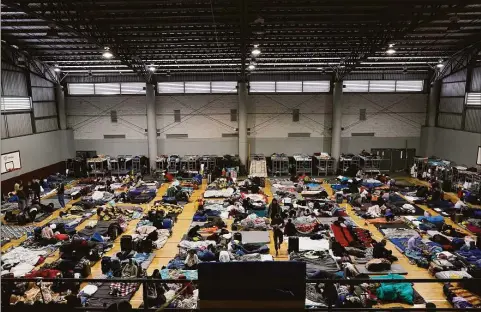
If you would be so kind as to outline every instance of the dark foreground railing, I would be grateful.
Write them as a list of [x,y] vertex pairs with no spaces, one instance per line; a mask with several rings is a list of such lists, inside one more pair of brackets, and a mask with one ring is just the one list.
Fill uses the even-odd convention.
[[[184,286],[192,284],[200,288],[202,281],[198,280],[179,280],[144,278],[129,279],[115,278],[110,279],[72,278],[1,278],[2,291],[7,287],[13,287],[15,283],[24,282],[34,282],[38,283],[51,282],[55,282],[72,283],[80,285],[82,283],[140,283],[143,287],[143,302],[147,302],[147,283],[160,282],[168,284],[183,284]],[[463,279],[380,279],[374,278],[370,279],[307,279],[305,283],[324,284],[325,288],[335,284],[352,285],[356,285],[364,283],[407,283],[422,284],[455,283],[468,283],[481,293],[481,278]],[[395,307],[385,308],[339,308],[332,305],[336,302],[327,300],[328,306],[315,308],[305,309],[307,311],[366,311],[461,311],[457,308],[437,308],[434,310],[428,310],[424,307],[420,308],[416,308],[412,307],[408,308]],[[38,312],[38,306],[32,305],[24,305],[20,306],[12,305],[2,302],[2,310],[27,312],[32,311]],[[167,304],[160,308],[149,308],[144,304],[143,308],[135,309],[131,311],[196,311],[204,309],[190,309],[168,308]],[[60,308],[60,311],[70,311],[74,310],[85,311],[105,311],[108,307],[72,307],[72,309],[68,308]],[[245,311],[274,311],[274,309],[264,308],[257,309],[238,309]],[[481,311],[481,307],[477,308],[467,309],[469,311]],[[42,309],[42,311],[54,312],[58,310],[53,308],[48,310]],[[285,309],[285,311],[298,311],[297,309]],[[279,291],[289,293],[288,289]],[[280,272],[279,278],[282,279],[282,272]],[[228,308],[223,311],[233,310]],[[235,284],[235,278],[231,281]],[[249,297],[244,300],[248,301]]]

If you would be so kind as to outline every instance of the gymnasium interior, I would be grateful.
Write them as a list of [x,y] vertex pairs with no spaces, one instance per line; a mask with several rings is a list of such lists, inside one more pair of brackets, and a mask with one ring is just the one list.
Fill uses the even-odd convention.
[[268,311],[440,311],[481,310],[481,55],[481,1],[423,0],[117,0],[49,1],[3,0],[1,4],[1,257],[1,308],[5,311]]

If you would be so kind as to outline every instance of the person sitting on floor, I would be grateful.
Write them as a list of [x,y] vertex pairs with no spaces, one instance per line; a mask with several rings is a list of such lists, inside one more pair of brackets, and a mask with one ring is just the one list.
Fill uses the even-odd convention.
[[408,240],[407,245],[407,249],[415,251],[419,251],[421,249],[416,246],[416,244],[417,242],[421,240],[421,239],[418,235],[414,235]]
[[398,258],[392,255],[392,251],[387,249],[386,248],[386,243],[387,243],[386,239],[384,239],[380,241],[382,242],[376,243],[374,244],[373,253],[373,258],[382,258],[387,259],[392,262],[396,261],[399,259]]
[[284,235],[289,237],[290,236],[295,236],[297,235],[297,231],[293,223],[292,224],[292,219],[288,219],[288,220],[284,228]]
[[478,247],[476,247],[476,242],[474,241],[466,241],[464,245],[460,248],[460,251],[467,251],[474,250]]
[[189,230],[187,235],[189,239],[194,240],[202,240],[202,237],[200,233],[197,232],[200,230],[200,226],[199,225],[195,225],[194,227]]
[[390,208],[386,208],[385,213],[385,218],[387,222],[391,222],[394,221],[395,216],[394,215],[394,214]]
[[381,207],[382,206],[386,203],[386,200],[384,198],[384,192],[381,191],[381,192],[377,199],[376,204]]
[[200,262],[195,249],[190,249],[188,252],[187,256],[184,263],[185,264],[185,268],[189,270],[195,270]]

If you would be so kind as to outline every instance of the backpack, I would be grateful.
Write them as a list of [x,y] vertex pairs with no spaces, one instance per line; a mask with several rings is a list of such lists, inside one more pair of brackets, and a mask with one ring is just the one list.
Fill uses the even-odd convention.
[[235,232],[233,235],[233,239],[239,241],[241,244],[242,242],[242,234],[239,232]]
[[111,257],[106,256],[102,258],[101,263],[101,270],[103,274],[107,274],[111,269],[112,264],[112,260]]
[[120,260],[116,259],[112,259],[111,262],[111,268],[114,277],[121,277],[122,270],[122,266],[121,265]]

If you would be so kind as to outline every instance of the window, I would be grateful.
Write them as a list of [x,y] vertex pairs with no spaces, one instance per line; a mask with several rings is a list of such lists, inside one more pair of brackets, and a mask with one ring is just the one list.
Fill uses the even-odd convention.
[[92,83],[69,83],[68,86],[68,93],[71,95],[94,95],[94,84]]
[[395,92],[396,90],[396,81],[392,80],[371,80],[369,83],[369,92]]
[[158,83],[158,93],[163,94],[217,94],[227,94],[231,93],[233,94],[237,93],[237,81],[198,81],[196,82],[166,82]]
[[351,81],[344,81],[343,84],[344,85],[343,92],[368,92],[369,90],[369,81],[353,80]]
[[96,83],[94,86],[95,91],[95,95],[120,95],[120,83]]
[[250,87],[250,92],[253,93],[275,93],[276,88],[275,84],[276,85],[275,81],[253,81],[249,83]]
[[424,85],[424,81],[420,80],[408,81],[407,79],[406,81],[402,80],[398,80],[397,82],[396,80],[396,92],[419,92],[423,91]]
[[211,92],[214,93],[237,93],[237,82],[235,81],[214,81],[212,82],[211,83]]
[[466,94],[466,105],[469,106],[481,106],[481,93],[476,93],[470,92]]
[[182,82],[164,82],[162,83],[158,83],[158,92],[160,93],[175,94],[180,93],[184,93],[184,83]]
[[124,83],[68,83],[68,91],[69,95],[133,95],[137,94],[142,95],[146,95],[146,84],[141,82],[128,82]]
[[208,81],[206,82],[185,82],[185,93],[192,93],[196,94],[201,93],[210,93],[210,82]]
[[303,88],[302,92],[306,93],[311,92],[329,92],[330,90],[330,81],[303,81]]
[[344,92],[368,92],[372,93],[395,92],[422,92],[424,88],[424,80],[358,80],[348,80],[344,82]]
[[276,82],[276,92],[281,93],[281,92],[300,93],[302,92],[302,81],[280,81]]
[[146,94],[146,84],[141,82],[133,82],[129,83],[121,83],[121,93],[122,95],[127,94]]
[[250,84],[250,92],[253,93],[313,93],[330,92],[330,81],[268,81],[251,81]]
[[31,101],[30,97],[1,97],[1,111],[19,111],[30,110],[31,108]]

